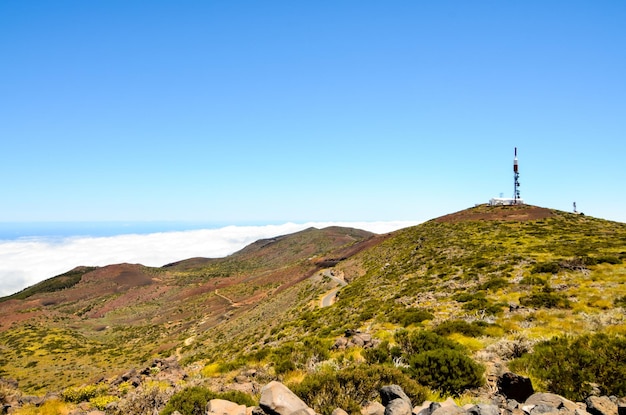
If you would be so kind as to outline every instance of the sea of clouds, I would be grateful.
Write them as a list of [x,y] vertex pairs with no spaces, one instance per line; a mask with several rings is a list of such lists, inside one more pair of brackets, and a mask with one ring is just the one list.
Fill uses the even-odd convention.
[[101,266],[122,263],[136,263],[157,267],[177,261],[194,257],[205,257],[214,258],[226,256],[257,240],[293,233],[310,227],[323,228],[329,226],[344,226],[367,230],[376,233],[385,233],[417,224],[418,222],[397,221],[393,222],[313,222],[300,224],[292,223],[277,225],[247,226],[229,226],[213,229],[159,232],[146,234],[126,234],[102,237],[77,236],[57,237],[30,237],[11,240],[0,240],[0,297],[12,294],[36,283],[68,271],[78,266]]

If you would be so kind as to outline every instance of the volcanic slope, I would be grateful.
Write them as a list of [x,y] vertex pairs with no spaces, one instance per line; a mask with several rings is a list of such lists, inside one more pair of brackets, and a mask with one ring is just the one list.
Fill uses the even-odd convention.
[[[330,227],[325,229],[310,228],[296,233],[258,241],[227,257],[218,259],[194,258],[158,268],[147,267],[136,264],[119,264],[102,267],[80,267],[0,300],[0,376],[17,379],[23,390],[29,393],[41,393],[83,383],[102,376],[106,377],[142,364],[154,357],[173,354],[196,335],[246,313],[271,298],[282,298],[283,307],[290,307],[298,301],[311,301],[331,288],[328,281],[315,277],[316,271],[331,259],[347,257],[381,238],[369,232],[350,228]],[[300,295],[282,295],[293,291],[295,285]]]
[[[476,359],[490,360],[493,353],[516,342],[527,345],[559,335],[577,335],[588,333],[626,334],[626,322],[623,308],[626,303],[626,224],[528,205],[493,207],[482,205],[394,232],[376,244],[338,263],[332,271],[348,282],[331,307],[320,308],[312,304],[285,310],[279,317],[260,307],[241,317],[259,324],[250,325],[236,319],[198,336],[196,343],[185,350],[185,362],[236,362],[235,367],[245,365],[279,365],[286,360],[294,371],[309,371],[312,360],[327,359],[334,364],[359,361],[359,352],[335,351],[328,355],[329,347],[345,333],[357,330],[371,335],[380,341],[392,341],[398,329],[419,330],[428,329],[443,333],[468,347]],[[477,327],[482,334],[473,337],[454,330],[454,324],[460,321]],[[316,357],[305,351],[320,346]]]
[[[3,324],[0,339],[2,376],[16,377],[27,391],[57,390],[95,376],[109,376],[123,369],[139,367],[152,356],[175,354],[187,370],[201,379],[221,379],[224,385],[248,368],[291,383],[319,372],[369,364],[372,358],[364,348],[331,348],[346,333],[360,331],[394,350],[401,332],[434,331],[467,347],[473,359],[488,364],[498,360],[503,365],[518,352],[502,352],[507,344],[528,345],[561,334],[577,336],[586,333],[626,334],[624,311],[626,304],[626,224],[526,205],[494,207],[478,206],[385,235],[375,235],[351,229],[334,228],[313,230],[257,242],[225,259],[190,259],[159,269],[122,265],[87,271],[76,285],[61,291],[39,293],[0,304],[0,322],[10,316],[15,323]],[[327,276],[330,272],[348,282],[332,306],[320,308],[318,299],[337,285]],[[93,281],[102,280],[107,292],[99,297],[78,297]],[[460,329],[470,326],[476,333]]]

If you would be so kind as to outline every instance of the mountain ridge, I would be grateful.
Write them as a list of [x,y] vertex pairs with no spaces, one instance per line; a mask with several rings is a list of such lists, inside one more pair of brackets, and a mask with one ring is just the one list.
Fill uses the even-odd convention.
[[[51,292],[37,292],[25,298],[16,298],[0,303],[0,347],[6,355],[0,366],[0,377],[18,378],[26,391],[39,393],[115,374],[144,363],[156,356],[174,356],[208,376],[207,368],[219,363],[219,373],[251,365],[280,378],[292,372],[279,372],[283,351],[289,355],[291,371],[307,373],[309,355],[297,345],[306,344],[340,366],[351,360],[359,362],[365,352],[330,351],[331,345],[348,330],[367,332],[379,341],[390,341],[398,330],[435,330],[448,321],[463,321],[481,328],[483,334],[477,338],[453,332],[448,335],[469,347],[475,360],[486,361],[506,344],[522,337],[532,344],[554,335],[573,333],[626,333],[620,300],[626,299],[626,224],[532,206],[494,207],[481,205],[383,235],[347,228],[312,229],[255,242],[228,257],[219,259],[195,258],[155,268],[134,264],[120,264],[94,269],[76,268],[63,278],[79,276],[85,289],[82,296],[70,296],[76,285]],[[333,306],[319,308],[319,298],[339,286],[331,275],[345,281]],[[56,369],[52,361],[62,354],[69,362]],[[100,297],[86,287],[100,283]],[[61,354],[60,344],[75,349]],[[74,339],[85,339],[78,346]]]

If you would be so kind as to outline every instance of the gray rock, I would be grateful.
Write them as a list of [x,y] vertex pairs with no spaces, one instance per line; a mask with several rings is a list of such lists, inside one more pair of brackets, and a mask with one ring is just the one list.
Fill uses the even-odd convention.
[[600,397],[595,396],[591,396],[586,399],[587,410],[590,414],[595,415],[618,415],[618,407],[616,403],[612,401],[609,397],[604,396]]
[[423,404],[427,404],[425,403],[428,402],[428,405],[422,405],[422,409],[415,414],[417,415],[430,415],[438,409],[441,408],[441,404],[438,402],[430,402],[427,401]]
[[354,335],[350,340],[349,344],[350,344],[353,346],[359,347],[363,347],[365,344],[364,340],[363,339],[360,335]]
[[344,410],[340,408],[336,408],[331,414],[332,415],[348,415],[348,413]]
[[575,411],[578,407],[575,403],[567,399],[555,394],[551,393],[535,393],[526,400],[525,405],[537,405],[544,404],[548,406],[551,406],[558,410],[558,409],[565,408],[571,411]]
[[387,407],[390,402],[396,399],[401,399],[408,403],[411,408],[412,406],[410,399],[399,385],[388,385],[381,388],[379,392],[383,406]]
[[385,408],[384,415],[412,415],[412,407],[409,400],[408,402],[406,399],[401,398],[397,398],[388,402]]
[[470,415],[500,415],[500,410],[496,405],[488,404],[477,404],[479,405],[474,405],[467,409],[467,413]]
[[379,402],[375,401],[373,402],[368,402],[365,406],[361,408],[361,414],[364,415],[384,415],[385,407]]
[[306,407],[308,408],[300,409],[292,413],[291,415],[316,415],[315,411],[313,409]]
[[466,411],[458,406],[454,405],[456,406],[442,406],[434,411],[431,415],[466,415]]
[[505,404],[504,407],[507,409],[511,410],[511,411],[517,408],[519,408],[519,403],[517,400],[513,399],[508,399]]
[[556,414],[555,415],[559,414],[559,409],[557,409],[557,407],[547,404],[542,403],[535,405],[530,412],[530,415]]
[[507,372],[498,377],[497,382],[498,392],[509,399],[514,399],[519,402],[525,402],[530,396],[534,394],[534,389],[531,381],[529,378],[521,376],[511,372]]
[[307,411],[308,410],[314,413],[303,401],[284,385],[277,381],[273,381],[263,387],[261,391],[260,406],[267,415],[291,415],[298,411]]
[[345,337],[339,337],[335,342],[333,346],[334,349],[338,349],[341,350],[345,349],[348,343],[348,339]]
[[207,404],[206,411],[208,414],[223,415],[246,415],[246,409],[245,405],[241,405],[226,400],[220,399],[211,399]]

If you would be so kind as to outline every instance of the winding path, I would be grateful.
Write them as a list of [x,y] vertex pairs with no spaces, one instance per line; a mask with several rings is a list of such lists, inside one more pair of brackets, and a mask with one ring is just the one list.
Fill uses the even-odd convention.
[[339,286],[330,291],[323,296],[320,301],[320,307],[327,307],[333,304],[336,298],[338,291],[346,285],[347,285],[346,281],[342,278],[336,277],[330,269],[326,269],[321,273],[325,276],[330,278],[338,284]]

